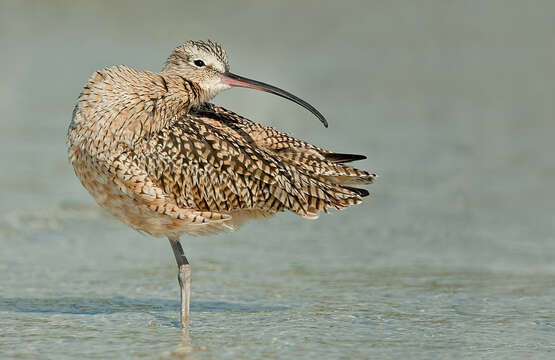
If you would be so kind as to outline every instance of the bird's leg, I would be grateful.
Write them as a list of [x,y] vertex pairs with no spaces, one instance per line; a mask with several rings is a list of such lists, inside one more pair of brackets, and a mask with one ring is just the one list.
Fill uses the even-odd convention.
[[184,328],[187,325],[189,320],[190,298],[191,276],[191,268],[182,248],[182,247],[178,238],[169,238],[170,243],[172,247],[177,263],[178,269],[178,279],[180,287],[181,293],[181,323]]

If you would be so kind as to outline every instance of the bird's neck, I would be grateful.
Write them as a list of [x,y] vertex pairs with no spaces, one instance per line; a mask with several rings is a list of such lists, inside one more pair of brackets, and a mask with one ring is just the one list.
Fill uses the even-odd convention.
[[209,98],[205,91],[195,82],[188,80],[181,76],[172,74],[161,73],[159,83],[165,91],[159,95],[157,103],[159,107],[159,112],[155,112],[153,116],[157,118],[157,121],[165,123],[170,122],[187,113],[191,107],[197,106],[203,103]]

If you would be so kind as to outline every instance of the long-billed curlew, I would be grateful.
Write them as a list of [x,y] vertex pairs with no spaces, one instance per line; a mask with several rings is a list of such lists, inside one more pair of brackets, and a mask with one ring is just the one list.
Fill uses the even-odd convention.
[[250,219],[272,216],[279,211],[289,210],[305,218],[316,218],[321,211],[327,212],[328,208],[341,209],[361,202],[369,192],[351,185],[371,183],[376,175],[344,164],[366,156],[331,152],[268,127],[253,122],[230,111],[207,102],[221,91],[234,87],[246,87],[269,92],[296,102],[311,111],[327,126],[327,121],[315,108],[292,94],[270,85],[230,73],[227,57],[220,45],[211,41],[190,41],[174,49],[161,73],[135,70],[125,66],[116,66],[97,71],[84,87],[75,106],[68,132],[69,158],[80,181],[100,206],[131,227],[157,237],[168,237],[178,265],[178,279],[181,291],[181,322],[185,325],[189,318],[191,271],[179,240],[182,234],[200,235],[234,230]]

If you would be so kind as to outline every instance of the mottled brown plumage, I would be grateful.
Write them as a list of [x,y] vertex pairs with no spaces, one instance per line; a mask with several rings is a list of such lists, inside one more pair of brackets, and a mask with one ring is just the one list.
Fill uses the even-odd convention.
[[[169,237],[181,270],[179,251],[188,266],[179,244],[178,238],[184,234],[196,235],[234,230],[248,219],[272,216],[277,212],[287,210],[306,218],[314,218],[330,209],[342,209],[361,202],[368,192],[352,185],[372,183],[374,174],[345,165],[349,161],[363,159],[360,155],[333,153],[263,125],[255,123],[221,107],[208,103],[217,93],[233,86],[252,87],[284,96],[308,108],[325,121],[315,109],[292,95],[269,85],[242,78],[230,73],[225,52],[215,42],[189,42],[173,50],[162,73],[139,71],[123,66],[112,67],[96,72],[85,86],[75,107],[68,133],[69,157],[78,178],[99,204],[117,218],[134,228],[156,237]],[[187,310],[182,309],[182,322],[188,317],[188,295],[182,292],[187,297]],[[187,278],[180,275],[180,284]]]

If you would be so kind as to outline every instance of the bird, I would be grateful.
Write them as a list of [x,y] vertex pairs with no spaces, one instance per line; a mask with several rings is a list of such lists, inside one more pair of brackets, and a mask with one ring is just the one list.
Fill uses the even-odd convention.
[[84,86],[77,99],[67,133],[68,156],[77,178],[98,204],[116,218],[138,231],[156,238],[168,238],[178,266],[177,275],[181,297],[180,322],[184,328],[190,321],[191,267],[180,242],[182,235],[203,235],[234,231],[249,220],[271,217],[279,212],[289,211],[306,219],[313,219],[331,209],[340,210],[362,202],[370,192],[357,186],[373,183],[376,174],[349,166],[348,162],[365,159],[367,156],[329,151],[268,126],[255,122],[210,102],[219,92],[235,87],[251,88],[274,94],[295,102],[310,111],[327,127],[328,121],[316,108],[291,93],[268,84],[231,73],[226,51],[215,41],[196,41],[190,40],[174,48],[160,72],[137,70],[123,65],[108,67],[95,72]]

